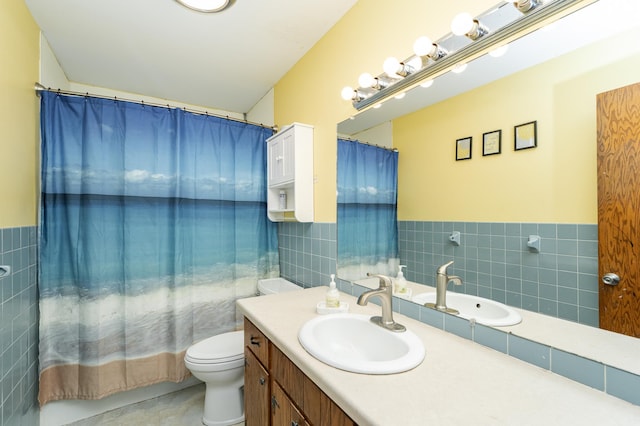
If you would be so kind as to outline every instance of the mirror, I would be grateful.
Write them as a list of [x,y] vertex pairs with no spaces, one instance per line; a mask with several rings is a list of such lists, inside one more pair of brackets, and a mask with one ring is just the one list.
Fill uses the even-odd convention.
[[[636,1],[599,0],[551,25],[513,42],[504,56],[496,58],[485,55],[470,63],[463,74],[448,73],[437,78],[430,88],[414,88],[401,100],[390,99],[377,109],[368,109],[338,124],[338,135],[379,145],[389,145],[389,131],[378,133],[376,129],[393,127],[393,146],[399,149],[399,184],[400,260],[408,265],[405,275],[410,281],[433,286],[436,266],[454,259],[453,274],[464,276],[466,291],[517,307],[597,326],[597,238],[595,192],[595,147],[581,148],[579,143],[565,149],[560,141],[595,140],[595,94],[639,81],[632,71],[640,61],[640,49],[636,46],[640,31],[639,7]],[[570,203],[554,206],[553,192],[572,192],[572,186],[584,186],[583,170],[589,170],[592,187],[586,196],[586,212],[567,217],[564,212],[575,210]],[[529,121],[538,121],[539,146],[526,152],[514,152],[513,127]],[[502,130],[501,154],[482,157],[482,133]],[[455,139],[472,135],[473,139],[472,159],[455,162]],[[527,249],[526,240],[530,234],[541,234],[540,253]],[[448,245],[447,236],[451,231],[462,231],[461,246]],[[584,102],[580,115],[567,114],[573,102]],[[500,200],[500,193],[508,180],[517,181],[508,188],[509,200]],[[502,232],[497,242],[492,241],[492,225]],[[509,289],[509,277],[517,277],[518,289]],[[410,237],[417,233],[435,239],[418,241]],[[486,240],[490,250],[478,250],[480,239]],[[481,124],[468,123],[471,115],[477,115]],[[458,209],[441,207],[438,203],[459,205]],[[473,233],[455,227],[476,227]],[[529,297],[535,283],[536,301]],[[517,260],[509,259],[512,251],[520,256]],[[417,198],[429,199],[433,203],[428,205]],[[492,90],[499,90],[499,96],[491,97]],[[417,181],[430,190],[418,189]],[[518,109],[528,110],[524,114],[513,113]],[[485,182],[472,182],[477,175]],[[485,281],[498,281],[498,288]],[[452,178],[459,173],[468,179]],[[504,215],[505,209],[514,211],[511,215]],[[545,158],[543,150],[553,151]],[[520,270],[510,270],[516,263]],[[517,224],[519,234],[512,232]],[[577,300],[574,306],[566,300]]]

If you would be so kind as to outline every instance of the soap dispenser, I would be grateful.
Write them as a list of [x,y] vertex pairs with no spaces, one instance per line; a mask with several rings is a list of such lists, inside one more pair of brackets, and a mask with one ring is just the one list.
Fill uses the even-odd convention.
[[407,282],[404,276],[402,269],[406,267],[406,265],[399,265],[399,270],[397,276],[395,280],[395,292],[401,294],[402,294],[407,292]]
[[335,278],[335,274],[331,274],[331,281],[329,285],[329,290],[327,291],[325,304],[327,308],[338,308],[340,305],[339,296],[339,292],[336,287]]

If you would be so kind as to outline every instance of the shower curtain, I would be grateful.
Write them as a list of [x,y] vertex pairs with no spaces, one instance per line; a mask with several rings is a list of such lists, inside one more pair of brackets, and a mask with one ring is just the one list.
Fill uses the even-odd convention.
[[398,152],[353,141],[338,139],[337,195],[338,209],[338,274],[342,279],[354,280],[364,278],[368,272],[395,276],[399,262],[398,254],[397,211],[396,207],[397,197],[397,182]]
[[43,92],[41,97],[42,185],[40,220],[40,376],[39,403],[62,399],[97,399],[116,392],[165,381],[181,381],[190,375],[183,362],[184,352],[195,341],[238,328],[234,300],[255,294],[257,279],[278,276],[277,228],[266,217],[266,138],[274,133],[269,129],[210,116],[128,102]]

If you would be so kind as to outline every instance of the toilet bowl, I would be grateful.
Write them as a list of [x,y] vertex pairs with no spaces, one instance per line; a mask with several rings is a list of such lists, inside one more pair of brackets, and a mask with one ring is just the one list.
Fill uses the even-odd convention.
[[204,382],[206,387],[204,409],[202,421],[204,425],[213,426],[233,425],[244,421],[244,399],[243,395],[244,375],[244,336],[243,331],[235,331],[217,335],[203,340],[193,345],[187,350],[184,361],[186,366],[196,378]]
[[[220,334],[203,340],[189,347],[184,358],[185,365],[196,378],[204,382],[206,387],[205,393],[204,412],[202,419],[203,424],[210,426],[227,426],[241,423],[245,420],[244,413],[244,333],[242,330]],[[258,290],[261,295],[277,293],[288,291],[302,290],[303,288],[282,278],[258,280]]]

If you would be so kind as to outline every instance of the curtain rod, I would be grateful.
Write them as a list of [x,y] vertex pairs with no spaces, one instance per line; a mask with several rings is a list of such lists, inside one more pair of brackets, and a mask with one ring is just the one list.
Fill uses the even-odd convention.
[[251,122],[245,119],[240,119],[219,114],[211,113],[206,111],[183,107],[173,106],[169,104],[162,104],[151,102],[146,102],[142,100],[135,100],[104,95],[93,94],[86,92],[81,92],[48,88],[37,82],[35,84],[35,93],[39,96],[41,91],[48,91],[60,94],[95,98],[100,99],[117,100],[135,103],[141,105],[145,105],[170,109],[180,109],[186,112],[195,114],[215,117],[258,126],[278,132],[278,126],[270,126],[259,123]]
[[379,145],[363,141],[357,139],[353,139],[349,137],[339,137],[339,138],[348,142],[360,143],[363,144],[376,147],[382,149],[394,152],[398,152],[400,151],[396,148],[391,148],[384,146]]

